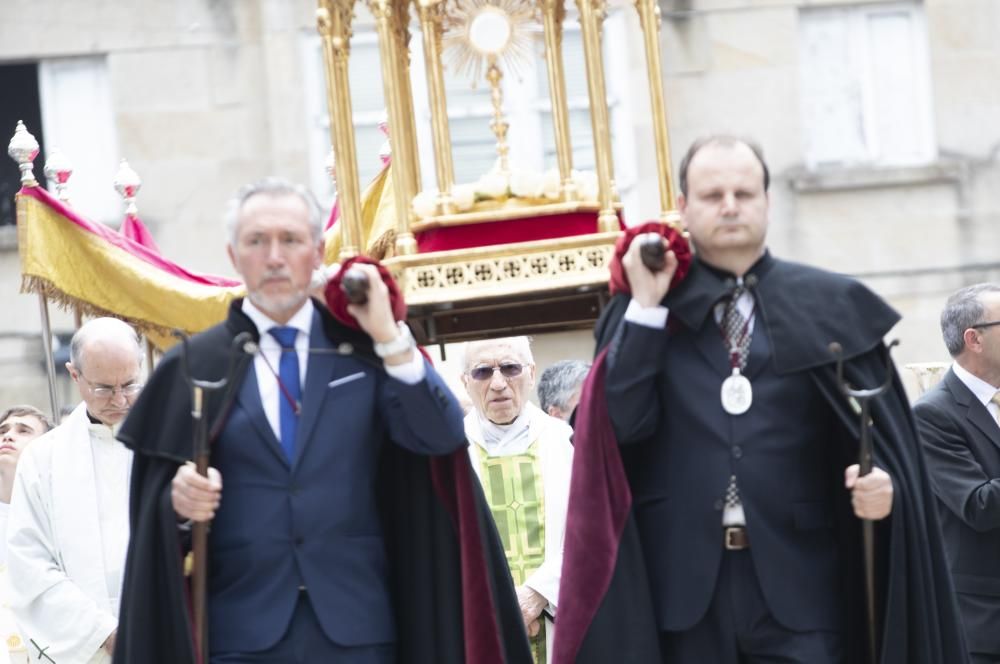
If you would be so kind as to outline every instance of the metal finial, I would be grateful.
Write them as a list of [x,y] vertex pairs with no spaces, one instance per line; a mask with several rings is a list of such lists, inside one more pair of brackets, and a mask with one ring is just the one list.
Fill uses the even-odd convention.
[[114,186],[117,192],[122,196],[126,203],[126,216],[136,216],[138,212],[135,202],[135,197],[142,185],[142,181],[138,174],[128,165],[127,161],[123,158],[114,180]]
[[33,174],[33,162],[39,151],[39,145],[36,139],[26,128],[23,121],[18,121],[15,132],[8,145],[8,155],[17,162],[21,173],[21,186],[32,187],[39,185]]
[[73,173],[73,165],[66,155],[56,147],[49,154],[44,167],[44,171],[46,176],[50,182],[55,182],[57,198],[65,203],[69,203],[68,186],[68,181]]

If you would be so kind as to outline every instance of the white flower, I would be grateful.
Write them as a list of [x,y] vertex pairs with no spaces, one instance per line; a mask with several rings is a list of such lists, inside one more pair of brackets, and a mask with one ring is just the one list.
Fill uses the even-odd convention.
[[437,192],[425,190],[417,194],[412,201],[413,210],[417,217],[422,219],[434,216],[437,210],[436,204]]
[[504,198],[508,193],[509,184],[507,175],[496,171],[483,174],[475,184],[475,193],[483,198],[498,199]]
[[582,172],[574,170],[572,173],[573,179],[579,193],[580,199],[584,201],[597,201],[599,193],[598,181],[595,173],[591,171],[586,171]]
[[523,198],[539,198],[542,196],[544,183],[542,174],[538,172],[528,171],[514,171],[510,177],[510,191],[513,196]]
[[456,210],[460,212],[467,211],[471,209],[475,203],[476,191],[475,185],[471,184],[459,184],[452,187],[452,199]]
[[544,197],[551,200],[558,200],[561,196],[561,180],[560,175],[557,169],[550,169],[543,174],[541,181],[541,189]]

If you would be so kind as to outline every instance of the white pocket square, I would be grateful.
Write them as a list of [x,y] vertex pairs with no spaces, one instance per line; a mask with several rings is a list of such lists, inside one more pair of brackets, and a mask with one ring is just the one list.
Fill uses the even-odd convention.
[[328,388],[334,388],[347,383],[363,378],[366,374],[362,371],[347,375],[333,380],[328,383]]

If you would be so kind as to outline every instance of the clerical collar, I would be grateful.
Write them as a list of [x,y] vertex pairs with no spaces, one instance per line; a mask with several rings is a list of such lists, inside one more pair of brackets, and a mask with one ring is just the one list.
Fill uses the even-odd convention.
[[474,440],[491,456],[505,456],[523,453],[531,445],[535,438],[533,431],[537,419],[536,415],[542,412],[531,403],[527,402],[518,417],[509,424],[501,425],[491,422],[477,410],[473,410],[478,427],[481,440]]

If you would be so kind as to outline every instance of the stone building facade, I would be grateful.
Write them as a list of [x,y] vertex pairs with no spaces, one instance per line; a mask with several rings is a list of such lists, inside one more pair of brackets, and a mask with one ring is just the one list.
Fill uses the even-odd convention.
[[[763,144],[773,172],[771,245],[775,254],[859,276],[902,311],[900,362],[947,359],[937,328],[937,315],[947,293],[969,282],[1000,279],[1000,4],[993,0],[662,0],[661,49],[674,163],[693,137],[719,131],[751,136]],[[73,2],[69,0],[6,0],[0,25],[0,129],[9,136],[18,117],[35,118],[44,150],[59,146],[77,166],[71,185],[75,204],[85,215],[116,226],[123,210],[110,185],[120,157],[125,157],[144,180],[138,207],[166,257],[195,270],[229,275],[220,218],[227,198],[240,184],[271,173],[310,183],[327,202],[332,192],[322,167],[328,150],[322,75],[312,0],[157,0]],[[657,181],[638,22],[629,3],[611,3],[605,39],[618,183],[630,222],[657,214]],[[0,227],[0,364],[8,369],[0,390],[0,404],[24,401],[47,404],[36,297],[19,294],[19,268],[13,227]],[[543,167],[553,159],[545,132],[544,75],[531,63],[505,81],[515,160]],[[381,95],[370,23],[361,9],[356,25],[352,80],[362,177],[376,168]],[[463,109],[452,118],[458,172],[484,168],[492,139],[485,127],[483,93],[452,77],[448,98]],[[567,52],[575,155],[579,168],[592,164],[580,58]],[[539,364],[590,353],[589,335],[582,331],[538,338]],[[72,330],[72,316],[53,310],[53,328],[64,337]],[[433,178],[426,133],[421,137],[422,173],[429,186]],[[8,181],[16,167],[7,159],[0,173]],[[567,44],[578,42],[569,19]],[[426,90],[417,71],[413,89]],[[62,383],[63,400],[72,398],[68,384]]]

